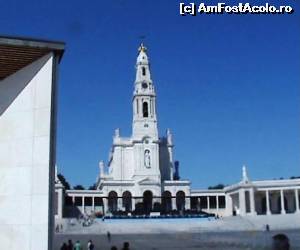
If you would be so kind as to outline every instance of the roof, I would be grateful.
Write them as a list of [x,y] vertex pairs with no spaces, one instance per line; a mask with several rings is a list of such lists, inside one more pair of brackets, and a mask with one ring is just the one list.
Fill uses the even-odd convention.
[[223,193],[225,192],[224,189],[194,189],[190,191],[192,192],[190,193]]
[[241,188],[246,188],[253,187],[258,190],[261,189],[267,188],[268,189],[273,189],[271,188],[278,189],[288,189],[292,187],[293,188],[296,186],[300,186],[300,179],[281,179],[279,180],[267,180],[251,181],[247,183],[244,183],[240,182],[226,187],[223,189],[227,192],[230,192],[235,191]]
[[1,80],[16,72],[22,68],[30,64],[34,61],[51,52],[58,56],[60,60],[64,52],[65,47],[65,43],[56,41],[45,40],[41,40],[29,38],[14,37],[6,36],[0,36],[0,80]]

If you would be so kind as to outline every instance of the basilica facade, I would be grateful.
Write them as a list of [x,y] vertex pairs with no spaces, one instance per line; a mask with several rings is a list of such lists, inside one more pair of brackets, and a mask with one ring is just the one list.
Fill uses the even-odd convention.
[[[190,196],[190,181],[184,181],[174,180],[173,144],[171,131],[168,129],[164,137],[159,137],[157,116],[156,109],[156,96],[155,87],[151,78],[149,62],[145,47],[141,44],[136,63],[136,75],[132,103],[133,120],[132,123],[132,136],[127,138],[120,135],[120,130],[116,128],[114,136],[107,167],[105,168],[103,160],[100,163],[100,177],[98,182],[97,189],[101,191],[112,200],[112,197],[122,197],[124,192],[128,201],[126,205],[127,209],[135,209],[135,202],[131,202],[132,197],[143,197],[144,202],[150,203],[145,205],[146,210],[152,209],[150,204],[154,197],[159,197],[166,195],[173,196],[180,191],[186,195]],[[108,204],[113,206],[113,210],[118,209],[116,201],[115,204]]]
[[116,128],[107,166],[100,160],[99,167],[99,175],[95,190],[66,190],[57,177],[56,182],[56,218],[73,217],[82,214],[92,214],[111,215],[121,212],[129,216],[134,214],[157,215],[174,213],[180,215],[205,212],[220,216],[243,215],[299,213],[299,199],[300,179],[284,180],[251,181],[248,177],[246,167],[242,167],[242,177],[240,182],[222,189],[191,190],[190,180],[178,180],[178,162],[174,162],[173,151],[174,147],[171,130],[167,130],[165,136],[159,137],[156,103],[156,95],[155,86],[152,80],[148,55],[146,47],[142,43],[139,48],[136,63],[136,74],[132,102],[132,134],[129,138],[121,136],[120,130]]

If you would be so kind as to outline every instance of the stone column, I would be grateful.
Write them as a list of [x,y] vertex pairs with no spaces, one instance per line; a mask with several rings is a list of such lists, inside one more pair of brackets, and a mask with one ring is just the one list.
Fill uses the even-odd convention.
[[218,212],[219,208],[219,197],[220,196],[216,195],[216,209]]
[[57,200],[56,199],[57,205],[57,211],[56,218],[61,219],[62,219],[63,215],[63,203],[64,199],[63,194],[63,189],[61,188],[54,192],[56,193],[55,197]]
[[177,209],[176,204],[176,197],[172,197],[172,210],[176,210]]
[[226,215],[233,215],[233,209],[232,198],[230,194],[225,194],[225,203]]
[[191,206],[191,198],[189,197],[185,197],[185,210],[189,210]]
[[299,196],[298,189],[295,189],[295,210],[296,208],[295,212],[298,213],[300,212],[299,207]]
[[119,210],[123,211],[123,207],[122,204],[123,206],[122,201],[122,197],[118,197],[117,200],[117,210]]
[[270,191],[266,190],[266,214],[269,215],[271,214],[270,207],[270,205],[269,192]]
[[132,197],[132,199],[131,204],[132,202],[131,207],[131,211],[134,211],[135,209],[135,198]]
[[85,214],[85,196],[82,196],[82,214]]
[[254,215],[256,214],[255,207],[255,193],[253,188],[249,190],[250,206],[250,212],[253,216]]
[[197,211],[201,211],[202,210],[201,205],[201,199],[199,196],[197,199]]
[[239,192],[239,207],[240,215],[242,215],[242,216],[246,214],[245,198],[245,191],[244,189],[240,189]]
[[210,210],[210,200],[208,195],[207,198],[207,210]]
[[72,215],[71,216],[75,217],[75,196],[72,196],[72,213],[71,211]]
[[284,194],[283,190],[280,190],[280,194],[281,206],[281,214],[286,214],[284,203]]
[[108,210],[108,198],[104,197],[102,198],[103,204],[103,212],[105,216]]
[[92,196],[92,209],[94,213],[95,211],[95,198],[96,197]]

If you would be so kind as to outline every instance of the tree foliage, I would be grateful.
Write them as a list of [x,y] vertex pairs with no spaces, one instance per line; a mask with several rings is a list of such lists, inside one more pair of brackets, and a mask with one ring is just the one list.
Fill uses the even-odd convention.
[[72,188],[75,190],[85,190],[85,188],[81,185],[76,185]]
[[96,188],[97,188],[95,183],[88,188],[90,190],[96,190]]
[[290,179],[300,179],[300,176],[291,176]]
[[226,186],[223,184],[218,184],[214,186],[209,186],[208,189],[222,189]]
[[70,188],[71,190],[70,185],[63,175],[62,174],[58,174],[57,176],[60,181],[65,188],[65,189],[69,190]]

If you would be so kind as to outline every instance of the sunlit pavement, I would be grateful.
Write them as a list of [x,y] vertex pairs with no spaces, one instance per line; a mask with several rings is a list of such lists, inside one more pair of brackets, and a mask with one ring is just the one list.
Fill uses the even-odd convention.
[[177,249],[188,249],[192,250],[201,249],[211,250],[209,249],[228,250],[243,249],[247,250],[272,249],[270,248],[272,241],[272,236],[278,233],[284,233],[289,237],[291,245],[291,249],[296,250],[300,249],[300,230],[288,230],[286,231],[274,231],[266,232],[262,231],[256,232],[252,231],[244,232],[219,232],[215,233],[211,232],[193,233],[154,234],[133,234],[111,235],[111,242],[109,242],[106,235],[95,235],[59,234],[55,234],[55,242],[54,249],[60,249],[61,244],[71,238],[74,243],[78,239],[82,244],[84,250],[89,239],[93,240],[97,250],[106,249],[110,249],[114,244],[120,250],[124,241],[129,241],[131,250]]

